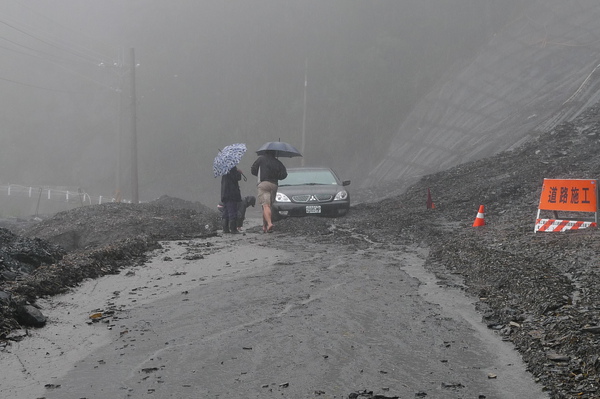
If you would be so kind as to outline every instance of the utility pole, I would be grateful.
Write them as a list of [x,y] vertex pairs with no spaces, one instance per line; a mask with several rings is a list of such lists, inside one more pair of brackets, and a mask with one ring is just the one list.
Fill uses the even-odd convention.
[[117,102],[118,112],[116,144],[117,145],[116,152],[116,160],[115,183],[115,197],[118,203],[120,202],[122,197],[121,190],[121,125],[122,121],[121,119],[122,111],[121,113],[122,106],[122,102],[121,97],[122,93],[120,91],[116,93],[118,97]]
[[[118,84],[116,89],[117,101],[117,110],[116,143],[116,160],[115,183],[115,191],[114,196],[117,202],[121,202],[122,197],[121,168],[121,159],[122,155],[121,151],[122,129],[123,120],[122,119],[123,114],[122,109],[123,97],[122,88],[122,76],[119,70],[117,72]],[[120,53],[119,58],[118,65],[122,65],[122,59],[125,57]]]
[[136,66],[134,49],[130,48],[130,64],[131,92],[131,176],[132,202],[135,204],[139,203],[138,188],[137,152],[137,147],[136,106],[137,101],[136,98],[136,92],[135,69]]
[[123,67],[125,63],[125,52],[120,49],[117,60],[113,60],[111,64],[107,64],[103,62],[98,65],[104,68],[110,73],[115,75],[117,80],[110,84],[109,89],[115,93],[116,97],[116,124],[115,129],[116,133],[115,140],[115,151],[116,155],[115,170],[115,178],[114,201],[121,202],[122,198],[122,159],[123,129],[124,125],[123,98],[124,94],[123,87],[125,72]]
[[307,91],[307,59],[305,59],[305,72],[304,89],[303,112],[302,133],[302,137],[301,152],[303,156],[301,158],[301,166],[305,166],[305,161],[304,154],[305,156],[306,133],[305,129],[306,117],[306,113]]

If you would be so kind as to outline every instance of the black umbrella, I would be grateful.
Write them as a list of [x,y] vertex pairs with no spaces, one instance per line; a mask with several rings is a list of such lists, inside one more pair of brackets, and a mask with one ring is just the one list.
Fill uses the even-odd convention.
[[302,157],[301,153],[294,147],[288,143],[279,141],[274,142],[267,142],[256,151],[257,155],[263,155],[267,151],[271,150],[276,152],[276,157]]

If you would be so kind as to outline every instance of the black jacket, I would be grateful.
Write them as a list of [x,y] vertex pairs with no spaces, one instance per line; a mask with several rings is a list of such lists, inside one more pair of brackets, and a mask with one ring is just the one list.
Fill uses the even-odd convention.
[[[268,181],[278,185],[278,180],[284,180],[287,176],[287,171],[283,163],[273,156],[269,154],[260,155],[251,167],[251,172],[253,176],[258,176],[260,181]],[[260,176],[257,175],[260,169]]]
[[221,200],[223,203],[232,201],[237,202],[243,201],[242,200],[239,183],[242,177],[241,172],[238,171],[237,167],[233,167],[226,175],[222,176],[221,183]]

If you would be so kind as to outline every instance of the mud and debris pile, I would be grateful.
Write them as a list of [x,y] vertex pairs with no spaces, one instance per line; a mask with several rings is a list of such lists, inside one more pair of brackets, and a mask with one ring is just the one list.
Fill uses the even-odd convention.
[[212,210],[201,204],[165,196],[151,202],[139,204],[115,203],[80,207],[67,212],[61,212],[55,215],[51,219],[43,221],[29,228],[24,232],[26,236],[41,238],[58,245],[70,251],[88,248],[96,248],[143,234],[147,236],[162,239],[166,237],[170,239],[183,239],[209,233],[215,233],[219,224],[216,210]]
[[[376,245],[388,250],[400,250],[407,245],[423,245],[430,249],[426,266],[439,277],[440,284],[459,288],[475,298],[484,323],[514,345],[521,354],[534,378],[555,398],[600,398],[600,292],[597,288],[600,278],[598,257],[600,233],[595,229],[555,233],[533,233],[543,178],[597,179],[600,175],[600,109],[597,105],[573,122],[563,124],[550,132],[536,134],[523,146],[490,158],[468,163],[425,177],[400,194],[394,194],[394,182],[364,190],[362,197],[372,199],[358,202],[346,217],[336,219],[322,218],[293,218],[278,221],[272,237],[287,235],[286,240],[269,240],[275,245],[280,241],[284,247],[289,236],[300,235],[325,243],[365,248]],[[217,212],[201,205],[173,198],[164,197],[151,203],[138,205],[116,204],[82,207],[29,226],[0,230],[0,340],[5,340],[10,331],[20,326],[16,308],[33,304],[38,297],[63,292],[84,279],[114,273],[124,266],[144,262],[146,253],[159,245],[158,241],[215,235],[219,225]],[[485,208],[485,226],[472,227],[480,205]],[[435,205],[432,210],[426,206],[428,189]],[[360,198],[362,190],[352,190],[353,198]],[[259,226],[246,231],[261,233]]]
[[122,267],[144,263],[148,252],[160,247],[159,241],[205,237],[216,235],[220,217],[217,212],[199,203],[165,196],[149,203],[137,204],[115,203],[87,206],[59,213],[45,220],[33,223],[28,221],[13,225],[11,229],[0,228],[0,339],[6,339],[11,332],[23,326],[45,324],[40,315],[31,323],[36,298],[62,293],[86,279],[117,273]]

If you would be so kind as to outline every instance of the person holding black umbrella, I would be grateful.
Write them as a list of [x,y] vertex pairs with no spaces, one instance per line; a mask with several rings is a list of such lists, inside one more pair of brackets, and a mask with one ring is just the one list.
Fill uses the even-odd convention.
[[263,232],[272,232],[273,228],[272,217],[272,204],[274,203],[278,187],[278,181],[287,178],[287,170],[283,163],[276,158],[276,150],[261,150],[257,151],[259,156],[251,167],[251,174],[258,177],[258,200],[262,207],[263,217]]

